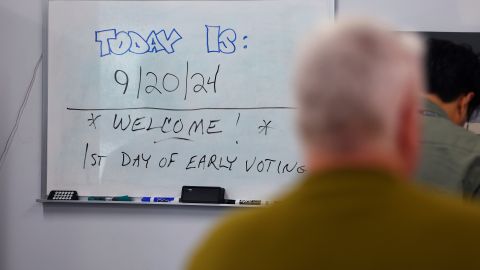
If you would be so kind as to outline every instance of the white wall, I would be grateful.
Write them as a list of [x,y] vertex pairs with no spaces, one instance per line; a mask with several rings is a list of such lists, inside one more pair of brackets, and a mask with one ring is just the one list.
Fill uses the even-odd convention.
[[480,18],[479,14],[480,6],[480,1],[476,0],[337,0],[338,4],[338,16],[359,15],[365,15],[377,17],[398,27],[398,30],[413,31],[437,31],[480,32]]
[[[7,158],[0,170],[0,269],[9,270],[48,269],[70,269],[74,270],[95,269],[180,269],[190,250],[198,240],[227,210],[214,208],[173,207],[49,206],[34,202],[41,195],[41,77],[39,73]],[[35,63],[41,54],[42,5],[40,0],[1,0],[0,6],[0,152],[14,124],[15,117],[31,77]],[[387,0],[339,0],[339,14],[350,14],[357,13],[381,15],[388,20],[398,24],[405,30],[480,31],[480,2],[473,0]]]

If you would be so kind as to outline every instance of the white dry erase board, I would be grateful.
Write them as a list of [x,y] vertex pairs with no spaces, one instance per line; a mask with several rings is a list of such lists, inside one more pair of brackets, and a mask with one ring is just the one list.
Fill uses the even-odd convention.
[[178,2],[146,1],[49,1],[48,20],[48,59],[46,173],[46,192],[58,189],[77,190],[81,196],[97,195],[164,196],[179,196],[183,185],[224,187],[229,199],[267,199],[299,178],[304,170],[294,125],[295,103],[291,87],[293,60],[298,43],[315,24],[323,20],[333,20],[334,12],[333,1],[317,1],[310,2],[256,1],[182,1]]

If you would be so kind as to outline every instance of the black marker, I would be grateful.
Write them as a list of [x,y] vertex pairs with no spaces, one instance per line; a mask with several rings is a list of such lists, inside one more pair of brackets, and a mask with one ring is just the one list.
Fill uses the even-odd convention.
[[239,200],[239,204],[242,205],[261,205],[262,201],[260,200]]

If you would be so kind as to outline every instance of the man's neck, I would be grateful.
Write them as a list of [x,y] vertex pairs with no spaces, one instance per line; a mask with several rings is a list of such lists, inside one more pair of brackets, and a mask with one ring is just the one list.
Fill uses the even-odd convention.
[[433,94],[427,94],[425,98],[439,107],[446,113],[449,120],[453,122],[454,122],[454,115],[456,111],[456,105],[455,101],[451,102],[444,102],[437,96]]

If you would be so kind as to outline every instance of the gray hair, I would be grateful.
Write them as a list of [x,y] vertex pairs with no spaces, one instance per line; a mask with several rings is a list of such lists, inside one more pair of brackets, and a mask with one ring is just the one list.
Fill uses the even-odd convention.
[[349,20],[338,22],[313,33],[302,48],[297,69],[296,84],[299,106],[299,127],[308,147],[314,147],[330,152],[350,152],[373,143],[392,143],[400,125],[401,107],[409,94],[419,97],[423,87],[422,65],[423,57],[423,43],[415,34],[395,33],[377,23],[363,20]]

